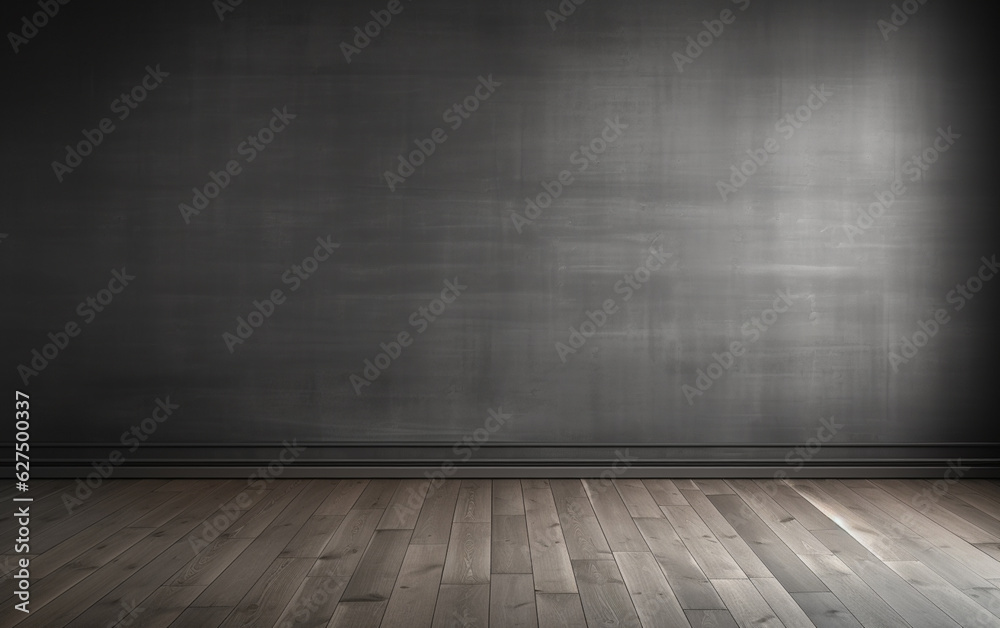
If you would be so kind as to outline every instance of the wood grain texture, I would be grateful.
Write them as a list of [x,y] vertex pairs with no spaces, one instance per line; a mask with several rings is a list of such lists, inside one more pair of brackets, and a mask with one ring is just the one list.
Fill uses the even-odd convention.
[[663,625],[676,626],[684,626],[687,620],[675,595],[651,553],[629,552],[620,552],[613,555],[637,613],[643,626]]
[[432,622],[447,550],[447,545],[421,545],[409,545],[382,621],[381,628],[430,628]]
[[486,584],[490,583],[491,540],[490,531],[491,523],[472,523],[454,522],[452,526],[442,579],[442,584],[465,585]]
[[577,589],[572,567],[551,490],[547,485],[543,488],[528,488],[522,483],[531,562],[534,576],[535,591],[542,593],[577,593]]
[[613,483],[605,480],[588,480],[582,481],[609,546],[612,551],[649,551],[636,527],[628,510]]
[[635,521],[648,546],[675,593],[683,609],[724,609],[723,602],[689,550],[666,519],[639,519]]
[[555,594],[538,592],[536,596],[536,607],[538,616],[539,626],[565,626],[569,628],[588,628],[579,594]]
[[586,619],[589,626],[620,626],[624,628],[641,628],[640,621],[616,563],[614,560],[573,560],[573,570],[577,581]]
[[774,612],[757,589],[750,580],[745,579],[724,579],[712,580],[713,584],[725,603],[727,608],[737,623],[742,628],[754,628],[758,626],[768,628],[784,628],[784,624],[778,619]]
[[538,621],[533,580],[530,574],[496,574],[491,577],[490,610],[490,626],[501,626],[513,628],[538,628]]
[[494,515],[492,524],[491,555],[491,569],[493,574],[523,574],[532,572],[531,560],[526,521],[524,515]]
[[[613,494],[598,493],[590,480],[553,479],[518,482],[479,479],[446,481],[435,492],[426,480],[335,482],[323,480],[277,480],[236,511],[225,506],[249,487],[241,481],[172,482],[151,484],[144,496],[128,481],[92,507],[89,526],[69,526],[51,509],[48,525],[68,536],[47,550],[46,572],[32,584],[32,613],[0,613],[0,626],[81,628],[133,621],[129,626],[251,626],[422,628],[472,626],[625,626],[881,628],[1000,627],[1000,578],[983,578],[999,566],[997,543],[968,543],[976,529],[989,532],[994,484],[952,485],[954,501],[936,503],[945,513],[930,518],[912,498],[932,485],[922,481],[770,481],[725,480],[729,494],[716,483],[606,482]],[[645,550],[612,552],[604,529],[627,519],[639,534]],[[428,488],[415,513],[386,516],[405,491],[418,497]],[[352,505],[342,514],[316,514],[338,489]],[[236,535],[212,532],[217,517],[238,521],[256,509]],[[887,540],[912,560],[884,562],[867,544],[885,548]],[[782,525],[797,520],[794,511],[810,523],[792,533]],[[648,514],[653,505],[662,517],[632,517],[632,512]],[[60,480],[46,486],[57,495]],[[812,538],[824,551],[802,541]],[[158,526],[135,527],[137,520]],[[102,535],[102,521],[113,532]]]

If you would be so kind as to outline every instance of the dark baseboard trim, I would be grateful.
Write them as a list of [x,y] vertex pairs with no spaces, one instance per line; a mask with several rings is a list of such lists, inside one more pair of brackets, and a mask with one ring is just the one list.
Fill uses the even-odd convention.
[[[312,478],[336,479],[359,478],[584,478],[611,477],[646,478],[822,478],[918,478],[935,479],[960,477],[964,479],[1000,478],[1000,465],[971,465],[967,468],[957,468],[946,463],[915,465],[869,465],[807,466],[797,471],[787,466],[776,465],[692,466],[638,466],[617,470],[592,466],[541,466],[519,465],[454,467],[447,473],[439,466],[288,466],[273,474],[261,473],[267,466],[125,466],[114,469],[111,479],[205,479],[273,477],[277,479]],[[32,467],[32,478],[83,478],[96,472],[91,466],[61,466],[57,467]]]

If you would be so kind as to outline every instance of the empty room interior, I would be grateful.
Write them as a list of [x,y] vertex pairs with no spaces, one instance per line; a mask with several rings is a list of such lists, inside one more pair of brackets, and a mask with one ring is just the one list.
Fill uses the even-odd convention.
[[1000,290],[996,205],[994,18],[978,4],[937,0],[298,0],[14,1],[3,3],[3,176],[9,197],[0,216],[0,270],[7,411],[0,492],[0,628],[610,628],[913,628],[1000,627],[1000,414],[997,409]]

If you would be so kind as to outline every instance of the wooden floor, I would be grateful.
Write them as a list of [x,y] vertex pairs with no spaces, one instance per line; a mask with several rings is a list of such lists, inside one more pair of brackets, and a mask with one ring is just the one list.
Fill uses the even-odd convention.
[[[1000,627],[1000,484],[993,481],[841,480],[504,480],[449,480],[432,490],[424,480],[276,480],[269,484],[232,480],[122,480],[106,482],[69,515],[62,496],[77,486],[71,481],[44,480],[33,483],[31,513],[30,615],[14,610],[13,554],[2,555],[1,626],[213,628],[223,626],[461,628],[524,626],[765,627]],[[8,506],[0,519],[1,547],[13,549],[17,528]],[[0,495],[9,505],[12,492]]]

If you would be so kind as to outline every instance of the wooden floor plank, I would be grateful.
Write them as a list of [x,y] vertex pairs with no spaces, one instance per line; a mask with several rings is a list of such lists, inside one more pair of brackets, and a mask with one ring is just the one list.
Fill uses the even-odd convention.
[[138,526],[134,523],[166,500],[176,508],[184,503],[181,495],[166,496],[162,493],[151,492],[138,498],[127,508],[119,509],[97,522],[33,558],[31,562],[31,573],[34,579],[38,580],[54,572],[72,560],[126,527],[150,527],[148,526]]
[[233,628],[257,625],[272,625],[277,622],[284,609],[302,583],[313,562],[310,558],[277,558],[263,573],[220,626],[220,628]]
[[[948,529],[924,515],[921,505],[907,503],[885,490],[882,481],[875,481],[876,492],[871,499],[877,499],[876,495],[887,496],[882,498],[879,507],[897,520],[902,522],[918,536],[940,548],[964,565],[975,574],[986,579],[1000,577],[1000,563],[988,556]],[[870,493],[866,492],[866,499]],[[884,561],[886,557],[880,556]]]
[[[192,552],[185,538],[214,509],[218,499],[227,499],[235,494],[236,484],[224,482],[216,485],[215,490],[203,494],[164,526],[154,530],[144,528],[136,530],[143,536],[139,541],[95,570],[87,571],[87,576],[59,596],[25,618],[15,618],[11,624],[20,624],[28,628],[36,626],[66,626],[86,615],[92,619],[81,620],[81,624],[106,623],[108,617],[116,613],[120,602],[124,597],[144,599],[171,574],[161,573],[161,567],[175,561],[180,565],[190,558]],[[138,574],[142,588],[150,587],[143,591],[117,589],[121,584]],[[159,557],[169,551],[168,559],[164,560]]]
[[652,554],[639,552],[618,552],[614,556],[627,589],[643,626],[657,626],[661,625],[682,627],[687,625],[687,619],[675,595]]
[[775,578],[753,578],[750,580],[781,623],[788,628],[815,628],[815,624]]
[[688,503],[674,482],[668,479],[643,479],[642,481],[657,505],[661,506],[684,505]]
[[[839,527],[847,531],[871,552],[883,560],[913,560],[913,556],[903,549],[901,539],[919,536],[883,511],[880,517],[877,508],[872,508],[873,504],[869,503],[860,512],[856,512],[809,480],[789,480],[789,484],[800,494],[819,510],[832,519],[836,519]],[[865,516],[870,513],[874,513],[877,521],[883,523],[886,527],[880,528],[878,524]]]
[[698,479],[693,481],[700,491],[706,495],[735,494],[733,489],[724,479]]
[[285,628],[326,628],[349,582],[349,576],[315,577],[306,576],[291,598],[274,626]]
[[819,541],[786,510],[776,502],[755,482],[751,480],[729,480],[728,483],[734,490],[781,540],[794,552],[798,554],[821,553],[830,553]]
[[352,507],[359,509],[386,509],[394,496],[400,484],[400,479],[374,479],[369,482]]
[[386,508],[385,512],[376,529],[405,529],[414,530],[422,505],[430,486],[429,480],[420,480],[409,479],[401,481]]
[[804,592],[789,594],[810,619],[817,628],[864,628],[858,621],[833,593],[827,592]]
[[710,579],[736,579],[747,578],[745,574],[733,558],[691,506],[662,506],[662,511],[678,535],[682,540],[705,574]]
[[328,624],[329,628],[379,628],[387,603],[387,601],[373,601],[341,602],[337,607],[333,616]]
[[638,479],[631,479],[619,478],[612,481],[626,506],[630,515],[634,518],[655,518],[662,515],[661,511],[642,481]]
[[452,526],[442,579],[442,584],[465,585],[486,584],[490,582],[490,566],[491,556],[490,523],[474,523],[454,522]]
[[963,592],[972,599],[985,610],[995,616],[1000,617],[1000,590],[993,587],[987,588],[978,588],[966,590]]
[[740,628],[784,628],[784,624],[778,619],[774,612],[757,589],[750,580],[745,579],[722,579],[712,580],[713,584],[725,603],[727,608]]
[[174,574],[164,582],[169,586],[207,586],[226,570],[232,562],[250,546],[254,539],[250,538],[234,538],[222,534],[198,552]]
[[536,592],[547,593],[578,593],[569,556],[551,490],[546,484],[545,488],[529,488],[522,484],[525,513],[532,567]]
[[538,623],[533,580],[531,574],[496,574],[491,578],[490,610],[489,625],[499,628],[538,628]]
[[[75,535],[98,523],[117,511],[128,508],[136,501],[160,485],[158,481],[144,480],[138,482],[120,485],[113,481],[108,481],[99,488],[108,488],[99,495],[108,497],[102,500],[98,498],[98,491],[70,516],[65,510],[56,509],[52,516],[32,517],[31,549],[39,556]],[[13,546],[13,531],[17,527],[12,525],[3,529],[11,531],[10,542],[4,546]]]
[[442,480],[437,484],[431,483],[427,492],[414,527],[411,543],[436,545],[441,544],[447,544],[453,520],[460,484],[458,480]]
[[[1000,509],[994,509],[992,513],[988,512],[989,508],[989,501],[985,499],[978,500],[975,505],[971,504],[966,500],[961,499],[957,496],[947,493],[940,495],[934,492],[934,484],[926,483],[927,488],[932,491],[931,495],[938,500],[938,505],[945,510],[995,537],[1000,536]],[[980,509],[984,507],[988,510]]]
[[462,480],[460,486],[453,519],[454,522],[476,523],[490,523],[492,515],[492,484],[490,480]]
[[318,558],[328,542],[343,521],[345,517],[337,515],[312,515],[305,523],[279,554],[283,557],[307,557]]
[[[947,537],[940,546],[927,539],[934,538],[934,534],[940,526],[928,520],[922,521],[918,516],[918,512],[873,484],[868,488],[855,487],[853,490],[891,516],[900,523],[895,527],[910,526],[929,535],[925,538],[910,529],[910,534],[898,539],[899,546],[914,558],[925,564],[960,590],[991,586],[987,580],[968,568],[963,558],[968,556],[968,551],[960,549],[956,552],[955,543],[949,543]],[[960,543],[964,543],[958,537],[953,538]]]
[[244,538],[257,538],[301,492],[306,486],[308,481],[300,479],[296,479],[272,484],[272,488],[264,499],[259,501],[224,529],[229,536]]
[[493,481],[493,515],[524,515],[524,508],[520,481],[516,479],[497,479]]
[[536,593],[536,604],[539,626],[543,628],[550,626],[559,626],[567,628],[588,628],[579,594],[566,594]]
[[696,491],[689,491],[687,501],[736,562],[748,578],[767,578],[774,577],[749,546],[715,507],[704,494]]
[[1000,628],[1000,618],[990,613],[961,591],[954,587],[922,563],[913,561],[884,563],[891,569],[961,626],[980,626],[984,628]]
[[804,565],[800,557],[793,552],[780,539],[749,507],[738,495],[714,495],[707,498],[713,504],[747,543],[773,575],[789,592],[818,591],[827,590],[822,581]]
[[621,497],[612,482],[604,480],[595,480],[585,479],[583,484],[611,551],[649,551]]
[[957,625],[938,608],[844,530],[836,531],[816,531],[817,537],[838,556],[840,560],[869,586],[914,628],[957,628]]
[[951,511],[943,506],[940,498],[934,491],[932,486],[919,482],[896,480],[882,480],[876,485],[905,503],[915,504],[923,515],[952,532],[970,544],[979,543],[995,543],[1000,542],[1000,537],[985,530],[960,514]]
[[685,614],[692,628],[740,628],[728,610],[684,610]]
[[341,603],[348,602],[377,601],[388,600],[400,570],[407,548],[411,534],[409,530],[376,530],[341,599]]
[[392,590],[382,623],[380,628],[431,628],[448,546],[441,545],[410,545],[407,550],[398,577]]
[[442,584],[438,595],[432,628],[448,628],[489,626],[489,607],[490,585],[486,584],[472,585],[460,585]]
[[674,529],[666,519],[636,519],[636,524],[683,609],[725,609],[724,605],[716,591]]
[[526,520],[524,515],[494,515],[492,524],[491,555],[491,569],[493,574],[530,574],[532,570]]
[[550,484],[563,536],[571,559],[609,560],[614,557],[582,484],[579,480],[552,480]]
[[366,510],[353,510],[349,511],[317,559],[309,574],[311,576],[352,576],[376,528],[378,522],[384,513],[376,508]]
[[626,628],[641,628],[641,624],[623,579],[614,560],[573,560],[573,568],[588,625],[593,626],[612,626]]
[[838,529],[839,526],[794,489],[783,482],[771,479],[772,480],[756,480],[756,482],[764,491],[770,497],[808,530],[811,531],[825,529]]
[[[123,554],[135,556],[138,550],[134,549],[135,545],[155,531],[150,528],[135,528],[127,527],[85,552],[66,565],[38,581],[32,582],[31,598],[36,609],[46,605],[61,595],[68,592],[79,583],[83,582],[86,578]],[[12,587],[2,602],[0,608],[10,608],[15,603]],[[23,557],[15,555],[15,561]]]
[[[592,480],[563,479],[495,480],[282,480],[247,485],[246,480],[109,480],[71,516],[59,497],[76,486],[73,480],[48,480],[45,498],[35,502],[47,551],[33,557],[31,616],[0,612],[0,628],[79,627],[119,623],[117,628],[258,625],[302,628],[336,626],[394,628],[544,626],[816,626],[820,628],[1000,626],[1000,484],[982,481],[888,480]],[[17,555],[0,555],[0,568],[10,573]],[[9,592],[1,603],[10,608],[15,600]],[[642,549],[612,551],[631,544]]]
[[[253,541],[249,547],[220,575],[216,577],[194,604],[200,606],[235,606],[241,599],[240,590],[246,591],[246,584],[250,579],[255,580],[262,577],[290,541],[313,514],[325,495],[329,495],[329,485],[322,480],[309,480],[302,490],[296,492],[296,496]],[[302,563],[311,566],[315,561],[304,558]],[[310,574],[315,575],[336,575],[332,574]],[[289,564],[299,565],[298,561]]]
[[218,628],[232,609],[225,607],[189,607],[182,613],[178,617],[174,622],[170,624],[170,628],[189,628],[195,626],[202,628]]
[[355,503],[366,488],[370,480],[362,479],[346,479],[340,481],[316,510],[316,515],[346,515],[353,508]]
[[801,558],[857,620],[866,627],[895,628],[911,628],[902,617],[898,614],[856,574],[852,571],[835,555],[818,555],[805,555]]

